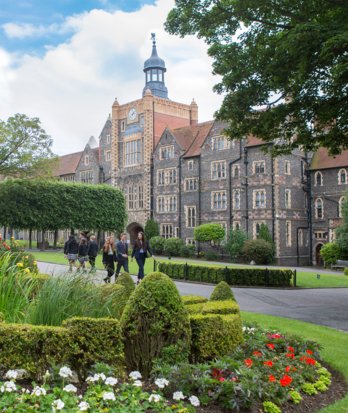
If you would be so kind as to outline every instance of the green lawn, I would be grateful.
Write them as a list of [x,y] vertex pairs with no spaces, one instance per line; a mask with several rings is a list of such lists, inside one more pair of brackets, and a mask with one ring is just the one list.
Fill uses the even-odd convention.
[[[265,328],[275,328],[282,332],[300,335],[306,339],[318,342],[322,347],[321,353],[322,359],[328,363],[336,370],[342,373],[348,383],[348,333],[341,332],[332,328],[324,327],[309,323],[288,319],[266,315],[247,312],[242,312],[243,321],[254,322]],[[320,413],[348,413],[348,394],[345,398],[326,408],[320,410]]]
[[[342,287],[348,287],[348,277],[341,274],[342,273],[334,274],[320,274],[320,279],[317,279],[317,272],[297,272],[297,286],[305,288],[319,288]],[[40,261],[61,264],[68,264],[62,252],[40,252],[42,251],[33,253],[38,261]],[[153,272],[153,259],[149,258],[146,262],[145,269],[145,273]],[[138,267],[135,261],[129,261],[129,269],[132,274],[137,274]],[[99,269],[103,269],[101,254],[99,255],[96,262]],[[174,263],[186,263],[185,259],[179,260],[175,259]],[[201,263],[198,261],[193,265],[206,265],[205,263]],[[168,261],[168,258],[160,258],[159,261]],[[226,265],[213,264],[214,267],[220,266],[224,266]],[[226,266],[234,266],[233,264],[229,264]]]

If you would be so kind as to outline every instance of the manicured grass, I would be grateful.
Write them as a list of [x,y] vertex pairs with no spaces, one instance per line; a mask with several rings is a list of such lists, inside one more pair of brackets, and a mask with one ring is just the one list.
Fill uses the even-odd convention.
[[[247,312],[242,312],[242,319],[246,322],[255,322],[265,328],[273,328],[285,333],[289,333],[299,335],[309,340],[317,341],[322,346],[321,355],[323,360],[331,365],[336,370],[342,373],[348,383],[348,333],[341,332],[327,327],[323,327],[313,324],[289,319]],[[320,410],[320,413],[348,413],[348,396],[332,405]]]
[[[317,273],[314,271],[303,272],[297,271],[297,286],[304,288],[320,288],[343,287],[348,287],[348,277],[341,274],[320,274],[320,279],[317,278]],[[62,252],[43,252],[33,252],[36,260],[40,261],[66,265],[68,263]],[[153,259],[149,258],[146,262],[145,269],[145,273],[153,272]],[[136,262],[129,260],[129,269],[132,274],[137,274],[138,268]],[[102,260],[101,255],[98,255],[96,263],[98,269],[103,269]],[[197,261],[193,262],[190,262],[190,265],[202,265],[206,266],[208,264]],[[188,262],[184,259],[175,259],[172,263],[183,263]],[[211,267],[222,267],[227,266],[224,264],[212,264]],[[157,261],[168,261],[168,259],[160,257]],[[228,267],[236,267],[234,264],[227,264]],[[245,268],[251,268],[249,267],[245,266]]]

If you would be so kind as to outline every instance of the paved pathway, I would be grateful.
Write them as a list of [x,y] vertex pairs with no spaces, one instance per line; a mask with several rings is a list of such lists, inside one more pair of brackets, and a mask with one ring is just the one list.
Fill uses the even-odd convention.
[[[232,288],[235,296],[242,310],[272,315],[301,320],[327,326],[348,332],[348,288],[302,289],[278,289],[256,288]],[[184,282],[175,282],[181,295],[194,294],[209,297],[214,288],[212,285]],[[40,272],[51,274],[58,274],[67,271],[67,266],[40,262],[39,265]],[[103,271],[98,271],[96,275],[96,279],[101,282],[105,274]]]

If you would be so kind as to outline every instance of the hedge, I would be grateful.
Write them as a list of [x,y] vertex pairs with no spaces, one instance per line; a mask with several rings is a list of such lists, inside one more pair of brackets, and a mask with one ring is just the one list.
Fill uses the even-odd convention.
[[108,363],[120,371],[123,369],[123,344],[121,338],[119,322],[113,319],[74,318],[66,321],[63,327],[58,327],[0,323],[0,362],[1,370],[18,369],[25,369],[31,378],[38,379],[42,377],[47,369],[52,366],[66,364],[73,367],[79,373],[80,377],[85,375],[89,367],[97,361]]
[[206,297],[194,295],[186,295],[188,296],[183,296],[181,297],[184,303],[184,305],[196,304],[203,303],[207,302],[208,300]]
[[158,270],[166,274],[171,278],[176,279],[183,279],[191,281],[205,282],[217,284],[222,281],[226,281],[229,285],[256,286],[289,287],[293,285],[296,286],[295,277],[296,272],[291,270],[250,268],[220,267],[213,267],[193,265],[183,264],[173,264],[165,262],[158,262]]
[[221,281],[221,282],[217,284],[212,293],[210,297],[211,302],[212,301],[220,301],[231,300],[236,301],[233,293],[230,287],[225,281]]
[[190,314],[239,314],[240,310],[239,305],[231,300],[224,301],[210,301],[202,303],[187,305],[185,307]]
[[190,316],[190,320],[192,336],[191,343],[191,362],[200,362],[225,356],[232,352],[239,344],[243,342],[242,321],[239,314],[231,314],[227,315],[215,314],[209,314],[205,315],[201,314],[197,314]]

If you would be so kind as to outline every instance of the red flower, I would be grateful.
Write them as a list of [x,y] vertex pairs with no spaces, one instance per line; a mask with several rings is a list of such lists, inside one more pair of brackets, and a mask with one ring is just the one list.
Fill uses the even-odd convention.
[[308,349],[306,351],[307,354],[312,355],[313,353],[314,352]]
[[218,379],[220,382],[224,382],[225,380],[225,378],[221,377]]
[[294,353],[295,351],[293,347],[289,346],[287,349],[289,352]]
[[286,356],[288,358],[292,358],[293,360],[295,356],[294,353],[287,353]]
[[266,345],[269,349],[273,350],[275,347],[273,343],[267,343]]
[[223,371],[215,368],[213,368],[212,371],[212,377],[215,378],[219,378],[221,376],[222,372]]
[[289,376],[287,375],[285,375],[279,380],[282,387],[285,387],[290,385],[292,381],[292,378]]
[[307,356],[301,356],[299,360],[301,361],[305,361],[307,358]]
[[253,363],[252,359],[246,359],[245,358],[244,363],[249,369],[251,367]]
[[272,334],[268,336],[273,339],[278,339],[282,338],[282,335],[278,334]]
[[269,375],[269,382],[275,382],[276,380],[275,376],[273,375]]
[[315,365],[316,363],[316,362],[313,358],[309,358],[309,356],[306,360],[306,364],[311,365]]
[[286,366],[285,370],[286,372],[290,372],[291,368],[291,366]]
[[254,351],[253,354],[255,356],[262,356],[262,353],[259,351]]
[[273,362],[271,361],[265,361],[264,364],[266,366],[272,367],[273,366]]

